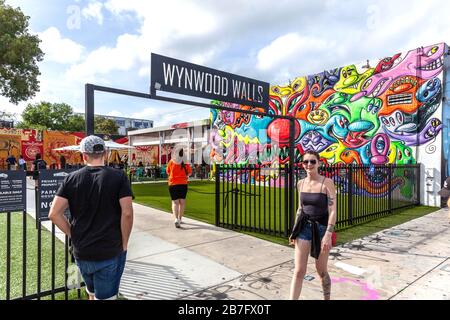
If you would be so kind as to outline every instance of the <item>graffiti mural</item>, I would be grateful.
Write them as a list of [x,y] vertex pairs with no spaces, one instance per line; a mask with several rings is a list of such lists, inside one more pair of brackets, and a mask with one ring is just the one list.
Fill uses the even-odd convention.
[[[27,169],[30,170],[37,153],[41,154],[43,158],[51,168],[60,168],[60,157],[64,156],[68,165],[76,165],[84,163],[80,152],[68,151],[57,151],[53,149],[73,145],[77,145],[86,135],[82,132],[47,131],[47,130],[42,131],[30,129],[0,128],[0,169],[6,169],[6,159],[9,154],[15,155],[16,159],[21,155],[27,163]],[[110,152],[109,163],[118,163],[123,158],[128,156],[128,149],[122,150],[114,150]],[[128,144],[128,138],[124,137],[114,141],[121,144]]]
[[44,149],[43,158],[49,166],[56,165],[60,164],[60,156],[64,156],[68,164],[82,164],[83,162],[82,158],[80,153],[71,151],[55,151],[54,149],[72,145],[78,145],[83,138],[70,132],[56,131],[50,131],[44,130],[43,135],[44,145]]
[[[427,157],[440,157],[440,136],[443,129],[442,116],[443,76],[445,44],[441,43],[397,54],[365,64],[354,64],[304,77],[297,77],[286,85],[273,85],[270,89],[269,114],[274,115],[290,115],[297,119],[295,126],[295,162],[299,162],[303,153],[307,150],[318,151],[325,164],[365,165],[408,164],[426,161]],[[214,163],[233,164],[257,164],[264,165],[283,164],[289,162],[289,120],[266,117],[211,109],[212,128],[210,138],[211,150],[210,157]],[[402,194],[408,195],[407,180],[403,175],[395,176],[396,185],[403,186]],[[368,194],[374,187],[373,182],[369,179],[360,186]],[[220,104],[240,110],[245,107],[214,101],[213,104]]]

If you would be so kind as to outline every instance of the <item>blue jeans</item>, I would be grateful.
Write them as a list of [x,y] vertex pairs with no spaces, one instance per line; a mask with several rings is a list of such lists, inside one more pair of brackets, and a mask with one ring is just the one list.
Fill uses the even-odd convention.
[[[312,227],[310,222],[306,223],[305,224],[300,231],[300,232],[297,238],[298,239],[310,241],[312,240]],[[321,240],[323,238],[326,232],[327,226],[321,225],[323,224],[318,224],[318,228],[320,237]]]
[[86,285],[86,289],[89,294],[95,296],[95,299],[101,300],[113,298],[116,298],[119,290],[120,281],[124,270],[127,252],[123,251],[121,254],[111,259],[100,261],[96,261],[76,260],[76,263],[80,270],[82,276]]

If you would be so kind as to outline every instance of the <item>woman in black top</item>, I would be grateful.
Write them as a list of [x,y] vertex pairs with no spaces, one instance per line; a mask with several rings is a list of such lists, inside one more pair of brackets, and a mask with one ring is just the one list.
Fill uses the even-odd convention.
[[309,254],[316,259],[316,269],[321,279],[324,297],[325,300],[329,300],[331,291],[331,280],[327,268],[329,252],[332,246],[332,236],[336,219],[336,191],[332,180],[320,175],[318,171],[320,157],[317,153],[307,150],[303,157],[303,165],[307,173],[307,177],[299,181],[297,185],[297,189],[299,193],[299,206],[295,225],[289,240],[291,244],[295,244],[295,268],[291,284],[290,297],[291,300],[297,300],[300,295],[302,287],[302,283],[307,270],[308,256]]

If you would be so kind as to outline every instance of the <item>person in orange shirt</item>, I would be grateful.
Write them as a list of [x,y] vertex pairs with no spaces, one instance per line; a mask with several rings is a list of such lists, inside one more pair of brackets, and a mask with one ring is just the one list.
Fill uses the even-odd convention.
[[175,227],[180,228],[181,221],[183,216],[186,203],[186,198],[188,187],[188,178],[192,173],[191,165],[183,163],[185,162],[183,160],[184,152],[182,148],[178,153],[178,155],[172,158],[167,165],[166,172],[168,176],[169,191],[172,201],[172,211],[174,215],[175,221]]

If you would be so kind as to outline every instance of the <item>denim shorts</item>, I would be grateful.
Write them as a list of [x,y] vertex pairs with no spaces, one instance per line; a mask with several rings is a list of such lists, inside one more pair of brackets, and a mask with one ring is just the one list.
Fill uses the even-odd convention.
[[[297,238],[298,239],[310,241],[312,240],[312,224],[309,222],[308,222],[304,224]],[[326,232],[327,226],[321,225],[323,224],[318,224],[318,228],[320,237],[321,240],[323,238]]]
[[76,264],[80,270],[82,276],[85,283],[88,294],[96,296],[95,299],[102,300],[116,298],[119,290],[120,281],[123,273],[126,261],[126,256],[127,252],[123,251],[122,253],[112,259],[97,261],[76,260]]

